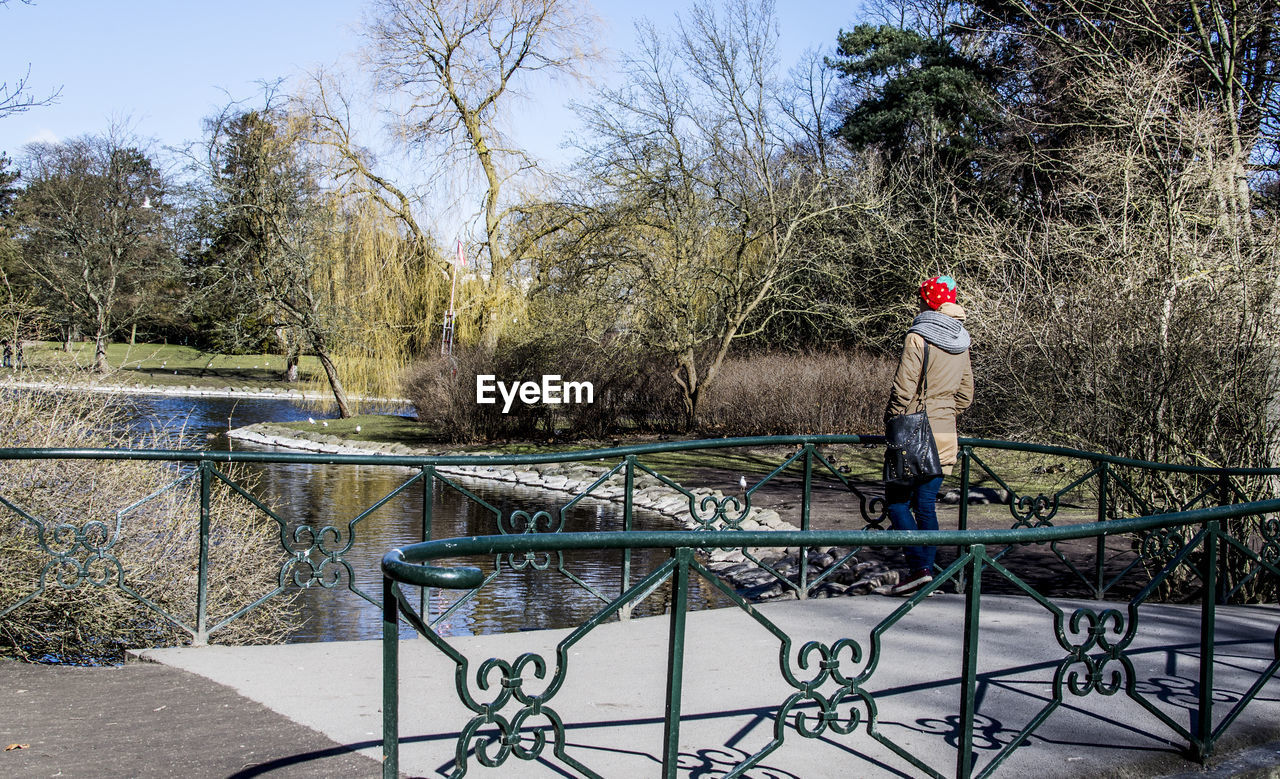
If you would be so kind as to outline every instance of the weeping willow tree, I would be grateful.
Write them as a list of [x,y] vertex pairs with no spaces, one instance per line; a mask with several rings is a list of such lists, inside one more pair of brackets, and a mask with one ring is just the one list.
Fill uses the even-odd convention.
[[291,354],[315,354],[325,372],[313,389],[330,390],[333,399],[323,402],[347,418],[369,399],[402,396],[401,375],[411,359],[440,351],[441,326],[452,295],[457,313],[455,337],[462,344],[482,340],[488,310],[523,311],[519,293],[502,288],[495,291],[483,276],[458,268],[438,247],[429,230],[418,223],[412,199],[388,181],[376,189],[355,169],[368,164],[355,148],[332,142],[332,134],[302,103],[277,101],[269,91],[261,108],[249,109],[234,103],[206,122],[207,137],[192,167],[207,182],[199,204],[199,224],[208,248],[195,262],[202,295],[216,322],[234,330],[267,332]]
[[[366,400],[401,396],[404,371],[415,358],[441,351],[442,326],[452,297],[456,314],[454,338],[460,345],[480,341],[486,323],[483,312],[491,309],[492,290],[477,275],[448,261],[436,246],[403,231],[398,221],[376,202],[356,194],[347,198],[340,217],[340,228],[332,233],[324,279],[339,336],[335,341],[333,359],[348,391],[353,412]],[[507,301],[506,311],[523,309],[516,301]]]
[[[354,108],[341,83],[319,72],[314,78],[307,93],[295,99],[295,109],[309,118],[307,141],[314,153],[324,159],[328,177],[339,188],[352,216],[341,245],[347,266],[378,272],[395,256],[406,266],[386,278],[376,277],[377,285],[398,288],[375,293],[387,306],[413,305],[392,319],[398,323],[403,315],[417,316],[411,329],[436,338],[429,347],[417,336],[409,338],[410,349],[421,355],[438,353],[440,330],[455,276],[456,342],[464,344],[496,344],[515,321],[522,321],[526,305],[524,289],[507,278],[515,260],[502,263],[505,270],[495,275],[493,262],[479,262],[489,255],[489,238],[468,245],[466,254],[474,260],[467,268],[454,268],[453,251],[439,249],[429,225],[420,220],[422,195],[379,168],[376,159],[356,139],[352,129]],[[503,237],[517,236],[507,254],[519,258],[537,238],[516,226],[521,209],[517,207],[504,214]],[[370,290],[355,286],[352,293],[337,293],[348,303]],[[391,379],[391,368],[381,365],[368,373],[382,373],[384,384]],[[403,325],[395,325],[390,332],[401,332],[391,340],[406,338]],[[361,301],[360,311],[377,311],[379,306]],[[545,226],[541,235],[554,231],[558,225]],[[411,284],[407,274],[417,274]]]
[[345,383],[357,399],[399,396],[400,376],[412,355],[427,350],[447,307],[450,282],[440,267],[434,249],[419,241],[404,237],[384,214],[372,207],[367,200],[355,200],[342,216],[343,228],[334,235],[335,262],[329,266],[328,282],[335,309],[341,312],[342,339],[335,351],[335,359]]
[[302,348],[318,357],[341,416],[350,416],[347,393],[331,354],[342,341],[341,318],[333,308],[332,284],[325,283],[336,258],[333,236],[340,233],[341,202],[323,186],[323,170],[303,140],[306,125],[298,116],[273,103],[269,94],[263,107],[249,110],[232,103],[206,122],[206,137],[192,163],[204,186],[197,203],[198,225],[205,250],[193,260],[201,298],[219,303],[212,311],[213,320],[245,331],[244,321],[259,331],[275,332],[285,344],[286,363]]
[[483,334],[487,346],[494,348],[512,323],[510,306],[524,297],[518,287],[529,244],[509,241],[512,223],[519,219],[519,210],[507,204],[511,185],[538,168],[536,161],[499,130],[511,102],[533,77],[579,77],[581,65],[594,57],[594,18],[579,0],[495,0],[477,3],[454,0],[377,0],[372,5],[365,32],[369,45],[367,53],[379,91],[403,106],[396,128],[409,147],[437,157],[453,176],[461,174],[478,182],[483,192],[480,207],[484,228],[475,253],[487,261],[488,298],[475,301],[493,321]]

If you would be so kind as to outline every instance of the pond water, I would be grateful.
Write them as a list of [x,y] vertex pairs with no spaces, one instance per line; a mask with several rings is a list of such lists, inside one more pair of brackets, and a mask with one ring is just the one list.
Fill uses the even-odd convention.
[[[370,639],[381,636],[381,611],[357,592],[381,600],[380,559],[389,549],[423,540],[423,488],[419,480],[355,524],[355,544],[344,557],[352,572],[329,563],[320,573],[329,588],[314,584],[299,593],[305,623],[292,635],[295,641]],[[333,528],[339,532],[337,544],[330,533],[327,548],[345,546],[351,521],[413,477],[414,470],[383,466],[256,464],[245,467],[256,483],[252,491],[287,521],[291,539],[296,527]],[[497,578],[460,606],[438,629],[444,635],[478,634],[576,626],[598,611],[606,602],[560,572],[554,559],[549,570],[513,570],[507,564]],[[265,451],[272,449],[227,439],[227,429],[263,421],[296,421],[324,415],[286,400],[150,396],[138,398],[134,413],[135,430],[183,427],[191,439],[208,448]],[[431,538],[492,534],[518,510],[530,514],[545,510],[555,518],[572,496],[499,483],[460,480],[456,483],[493,507],[496,512],[441,481],[436,482],[431,505]],[[565,552],[563,569],[610,600],[620,592],[623,552]],[[622,530],[622,504],[587,499],[565,513],[563,531]],[[632,584],[663,563],[668,553],[658,550],[636,550],[632,559]],[[695,575],[690,607],[700,608],[729,602]],[[673,529],[670,519],[637,509],[633,522],[635,529]],[[664,612],[670,593],[661,587],[633,612],[638,616]],[[440,614],[459,597],[459,592],[435,591],[427,594],[428,613]],[[474,565],[491,574],[496,559],[490,558],[449,560],[447,564]],[[318,565],[323,556],[314,552],[311,559]],[[413,630],[402,624],[403,635]]]
[[305,407],[293,401],[283,399],[261,398],[184,397],[153,395],[139,395],[129,398],[129,414],[132,430],[144,438],[153,431],[183,431],[196,441],[205,441],[209,449],[226,450],[233,446],[226,433],[232,429],[263,422],[288,422],[332,418],[337,415]]

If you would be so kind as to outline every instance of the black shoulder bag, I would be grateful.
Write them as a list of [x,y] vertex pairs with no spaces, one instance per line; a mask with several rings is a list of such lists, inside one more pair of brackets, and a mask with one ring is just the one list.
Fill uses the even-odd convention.
[[937,448],[928,419],[926,403],[928,353],[929,345],[925,342],[923,367],[919,384],[920,410],[916,413],[894,415],[886,418],[886,449],[884,465],[884,483],[907,486],[942,475],[942,468]]

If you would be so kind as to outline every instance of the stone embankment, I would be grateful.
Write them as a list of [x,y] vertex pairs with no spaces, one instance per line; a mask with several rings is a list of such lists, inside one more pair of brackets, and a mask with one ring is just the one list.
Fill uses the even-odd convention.
[[[703,555],[703,563],[746,597],[755,601],[796,598],[796,590],[782,581],[799,582],[801,568],[799,550],[775,548],[715,549]],[[633,507],[656,513],[689,530],[723,528],[727,522],[716,514],[718,505],[731,520],[743,513],[735,495],[705,488],[679,490],[644,472],[634,475]],[[560,494],[579,495],[593,486],[610,467],[590,463],[573,462],[544,464],[440,466],[438,472],[463,481],[509,483]],[[822,547],[806,549],[807,582],[812,582],[839,564],[808,596],[817,598],[881,593],[898,582],[898,574],[879,561],[858,559],[852,550],[838,547]],[[318,431],[298,430],[268,422],[231,430],[230,438],[252,443],[327,454],[386,455],[433,455],[444,454],[399,444],[355,443]],[[751,505],[736,526],[743,530],[799,530],[772,509]],[[625,476],[617,472],[590,491],[589,499],[618,503],[625,501]]]
[[[249,398],[300,401],[320,401],[332,399],[332,395],[326,392],[306,391],[298,389],[267,389],[248,386],[236,387],[215,387],[191,385],[179,385],[167,386],[132,384],[128,385],[86,381],[76,383],[37,381],[0,380],[0,388],[12,389],[75,391],[122,395],[145,395],[185,397]],[[350,399],[382,406],[409,406],[409,400],[397,398],[367,398],[354,396]]]

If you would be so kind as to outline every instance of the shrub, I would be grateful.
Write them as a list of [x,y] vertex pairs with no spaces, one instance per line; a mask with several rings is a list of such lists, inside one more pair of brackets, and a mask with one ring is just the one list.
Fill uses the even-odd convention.
[[[404,388],[420,419],[454,442],[503,439],[599,437],[620,433],[676,431],[682,427],[684,414],[679,393],[664,360],[636,350],[585,344],[568,345],[546,340],[505,347],[496,353],[480,349],[462,350],[453,358],[437,357],[417,363],[408,376]],[[884,410],[895,364],[892,359],[859,352],[834,351],[818,353],[767,353],[727,359],[701,400],[698,430],[706,434],[726,436],[819,433],[881,434]],[[528,406],[518,403],[505,415],[499,405],[476,404],[476,374],[494,374],[502,381],[535,380],[545,374],[559,374],[566,380],[593,382],[594,402],[588,405]]]
[[417,362],[407,371],[404,383],[404,393],[414,407],[417,420],[438,431],[449,442],[467,442],[489,437],[487,433],[498,420],[492,418],[493,407],[477,405],[475,397],[475,375],[488,372],[478,352],[460,350],[454,357],[436,356]]
[[[194,478],[172,487],[182,472],[170,463],[114,460],[2,460],[0,468],[0,518],[0,654],[28,660],[85,663],[117,661],[128,648],[183,643],[190,635],[138,601],[138,596],[189,625],[195,624],[198,571],[199,482]],[[212,491],[208,617],[211,626],[276,587],[283,561],[277,530],[242,500],[223,489]],[[0,409],[0,435],[10,447],[108,448],[130,444],[117,425],[116,401],[91,393],[8,392]],[[213,635],[212,640],[225,643],[261,643],[277,640],[294,624],[297,614],[291,599],[275,598]],[[16,507],[37,520],[38,525],[17,512]]]
[[[519,438],[558,438],[599,437],[620,431],[667,430],[680,419],[680,402],[671,378],[638,352],[589,344],[572,344],[551,339],[539,339],[502,347],[496,351],[479,348],[460,350],[452,357],[434,357],[420,362],[410,370],[405,382],[405,394],[414,405],[420,421],[440,431],[445,438],[455,442]],[[560,375],[564,381],[588,381],[594,386],[592,404],[528,405],[517,402],[507,414],[502,413],[501,403],[481,405],[476,402],[476,375],[491,374],[501,381],[539,381],[542,375]]]
[[700,402],[699,429],[704,432],[727,436],[838,433],[879,434],[883,433],[883,416],[896,363],[890,358],[851,350],[806,353],[772,352],[728,359]]

